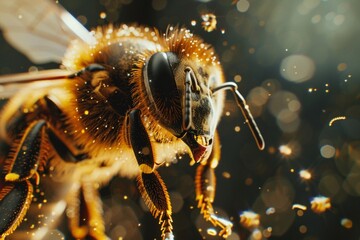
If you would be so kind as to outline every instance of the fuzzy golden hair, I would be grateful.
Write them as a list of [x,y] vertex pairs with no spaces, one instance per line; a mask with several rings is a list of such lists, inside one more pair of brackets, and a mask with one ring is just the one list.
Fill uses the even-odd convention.
[[[124,64],[132,64],[128,69],[129,78],[125,84],[131,87],[131,93],[132,107],[141,110],[144,124],[150,136],[160,142],[172,142],[178,139],[158,124],[158,118],[149,107],[152,104],[147,95],[144,83],[143,72],[143,68],[150,56],[157,52],[172,52],[177,55],[180,61],[193,62],[197,62],[208,66],[217,67],[222,72],[218,59],[211,45],[207,44],[200,38],[194,35],[188,30],[184,28],[174,27],[169,27],[163,35],[156,29],[134,25],[122,25],[118,27],[111,26],[98,28],[92,32],[96,39],[96,44],[90,45],[75,40],[69,49],[63,61],[63,65],[70,70],[77,71],[94,63],[99,63],[104,65],[111,70],[110,60],[116,57],[109,46],[120,45],[126,41],[132,41],[137,49],[126,49],[131,63],[118,64],[120,69]],[[72,113],[73,117],[69,119],[69,126],[75,126],[73,130],[75,138],[81,145],[88,146],[92,145],[100,150],[104,148],[115,147],[119,147],[124,141],[124,126],[125,116],[120,116],[114,112],[105,99],[99,98],[91,92],[94,90],[81,78],[77,78],[69,87],[74,96],[73,106],[74,112]],[[181,117],[181,106],[174,101],[173,106],[162,109],[162,113],[169,118],[177,118]],[[107,73],[100,72],[93,75],[101,74],[106,80]],[[95,140],[97,144],[90,144]],[[135,54],[131,53],[134,50]]]
[[103,49],[110,45],[121,41],[126,38],[142,38],[140,39],[151,41],[158,44],[158,49],[150,49],[149,52],[158,51],[170,51],[176,54],[180,58],[188,58],[192,59],[196,58],[197,60],[209,62],[212,64],[220,64],[216,55],[211,45],[207,44],[199,37],[193,34],[188,30],[184,28],[169,26],[164,34],[162,34],[157,30],[158,29],[134,25],[128,25],[124,24],[119,27],[115,27],[112,25],[105,27],[99,27],[91,32],[96,39],[95,43],[92,45],[87,44],[78,40],[74,41],[67,52],[63,61],[63,65],[70,70],[79,70],[94,62],[94,57],[101,53]]

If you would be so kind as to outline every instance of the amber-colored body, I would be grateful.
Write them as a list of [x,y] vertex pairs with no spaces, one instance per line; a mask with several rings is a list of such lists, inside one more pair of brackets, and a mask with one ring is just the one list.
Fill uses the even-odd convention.
[[[3,136],[10,142],[18,136],[9,136],[6,126],[19,110],[25,113],[28,122],[44,117],[45,112],[39,115],[36,107],[37,101],[47,95],[61,110],[61,122],[57,116],[45,115],[52,124],[56,126],[57,132],[68,146],[75,152],[79,151],[87,154],[92,157],[86,165],[90,164],[99,165],[112,165],[112,162],[126,161],[128,166],[134,167],[119,168],[119,175],[133,177],[138,174],[137,163],[125,139],[124,128],[126,114],[132,109],[136,108],[141,110],[145,124],[155,146],[159,148],[159,166],[165,160],[172,161],[175,152],[182,153],[187,150],[186,145],[179,139],[173,136],[158,124],[156,117],[149,109],[149,104],[143,82],[142,69],[146,59],[156,52],[161,51],[173,51],[182,56],[182,65],[194,65],[202,70],[204,75],[208,75],[205,79],[200,74],[198,79],[202,80],[209,87],[216,86],[223,82],[222,70],[211,47],[184,29],[169,31],[166,37],[161,35],[155,30],[146,28],[123,25],[120,29],[108,28],[98,30],[95,35],[98,41],[96,45],[90,46],[75,42],[68,52],[63,62],[67,70],[76,72],[93,63],[105,65],[106,70],[93,73],[85,73],[80,76],[70,80],[66,79],[49,82],[38,82],[21,91],[14,97],[10,101],[3,111],[0,121]],[[214,97],[217,119],[221,117],[223,96],[220,92]],[[181,106],[174,106],[175,110],[168,115],[169,118],[180,118]],[[106,90],[116,86],[121,91],[115,96],[106,96]],[[109,101],[113,101],[119,111],[114,110]],[[183,74],[183,69],[179,68],[179,75]]]
[[[24,179],[27,184],[36,185],[40,182],[40,187],[36,195],[42,193],[41,185],[60,186],[55,197],[45,196],[41,207],[38,206],[41,200],[32,198],[30,193],[16,220],[2,236],[6,236],[13,233],[18,225],[22,232],[18,230],[12,236],[16,237],[25,232],[33,232],[43,226],[44,221],[40,224],[35,223],[38,219],[27,219],[27,223],[21,224],[27,212],[37,205],[38,212],[51,207],[66,199],[72,233],[77,239],[89,235],[97,239],[105,239],[105,230],[101,216],[101,203],[98,196],[97,189],[107,183],[115,175],[132,178],[138,176],[139,189],[154,216],[159,218],[164,239],[171,239],[172,222],[170,201],[165,185],[156,171],[157,167],[173,161],[178,155],[188,153],[193,158],[192,149],[179,138],[170,133],[158,120],[158,113],[154,112],[144,84],[143,68],[150,56],[158,52],[173,52],[180,60],[174,73],[175,79],[184,79],[186,67],[193,69],[202,94],[210,96],[213,115],[212,120],[202,119],[201,110],[194,110],[194,125],[202,131],[214,133],[222,112],[224,97],[222,91],[213,96],[210,90],[224,83],[222,69],[212,48],[185,29],[170,28],[166,34],[161,35],[156,30],[144,27],[122,25],[118,28],[100,28],[94,33],[97,41],[93,46],[78,42],[74,42],[65,56],[63,64],[68,71],[77,72],[92,64],[99,64],[103,67],[94,71],[86,71],[67,78],[37,82],[29,85],[10,100],[1,113],[0,124],[0,136],[8,142],[12,149],[4,163],[6,184],[14,185],[19,183],[18,174],[12,174],[18,154],[27,151],[20,147],[33,125],[42,128],[39,132],[41,148],[36,155],[37,161]],[[213,171],[219,160],[219,143],[216,137],[214,143],[215,149],[209,158],[210,152],[200,156],[202,161],[197,173],[196,182],[196,195],[205,218],[221,228],[220,235],[226,238],[231,232],[231,223],[214,215],[211,204],[214,198],[215,186],[215,177]],[[149,138],[155,164],[141,164],[134,153],[129,125],[129,112],[139,109],[141,122]],[[169,119],[181,119],[183,106],[174,101],[173,106],[160,109],[163,115]],[[80,222],[78,198],[82,195],[88,210],[86,224]],[[12,191],[12,187],[6,187],[0,194],[0,200]],[[191,105],[195,109],[201,109],[202,102],[194,100]],[[147,181],[154,182],[155,193],[151,193]],[[33,199],[35,206],[28,207]]]

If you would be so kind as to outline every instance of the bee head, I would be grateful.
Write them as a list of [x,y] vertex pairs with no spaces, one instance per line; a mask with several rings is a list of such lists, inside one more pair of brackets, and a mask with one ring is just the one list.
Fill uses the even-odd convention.
[[[157,52],[150,57],[144,69],[144,78],[147,95],[149,99],[151,111],[156,117],[162,127],[166,129],[175,136],[182,139],[189,147],[193,155],[193,159],[197,162],[207,158],[211,152],[214,134],[217,122],[215,111],[214,102],[211,91],[208,86],[208,74],[203,74],[203,70],[189,60],[180,60],[178,56],[172,52]],[[197,70],[201,69],[201,74]]]

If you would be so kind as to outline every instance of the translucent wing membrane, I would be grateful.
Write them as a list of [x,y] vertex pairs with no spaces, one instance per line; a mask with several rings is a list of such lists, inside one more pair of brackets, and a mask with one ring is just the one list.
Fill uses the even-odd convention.
[[44,80],[61,79],[67,78],[67,77],[73,73],[73,72],[65,70],[57,69],[53,69],[55,70],[46,70],[40,71],[15,74],[4,75],[0,76],[0,85],[14,84],[16,83],[20,84],[21,83],[25,83]]
[[8,1],[2,0],[0,3],[0,27],[6,40],[18,50],[28,57],[33,63],[43,63],[52,61],[60,63],[71,40],[78,39],[90,44],[95,41],[94,36],[68,12],[58,4],[53,1],[35,0],[30,1],[26,0],[14,0]]
[[12,97],[16,93],[22,88],[26,87],[26,84],[39,81],[39,85],[45,87],[50,84],[54,81],[67,79],[73,72],[65,70],[57,69],[55,70],[46,70],[42,71],[14,74],[4,75],[0,76],[0,99],[4,99]]

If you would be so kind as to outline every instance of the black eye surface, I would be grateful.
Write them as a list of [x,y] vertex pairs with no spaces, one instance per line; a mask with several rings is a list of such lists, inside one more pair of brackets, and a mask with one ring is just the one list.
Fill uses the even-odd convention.
[[150,88],[151,94],[155,101],[159,100],[162,101],[167,101],[172,98],[179,94],[178,93],[177,88],[174,76],[169,59],[167,54],[163,52],[158,52],[151,56],[148,63],[148,83]]
[[181,124],[182,119],[181,112],[180,94],[178,90],[174,74],[174,67],[178,62],[177,56],[171,52],[158,52],[151,56],[148,62],[146,71],[147,79],[145,79],[145,84],[147,93],[157,115],[161,123],[175,135],[179,135],[182,131]]

